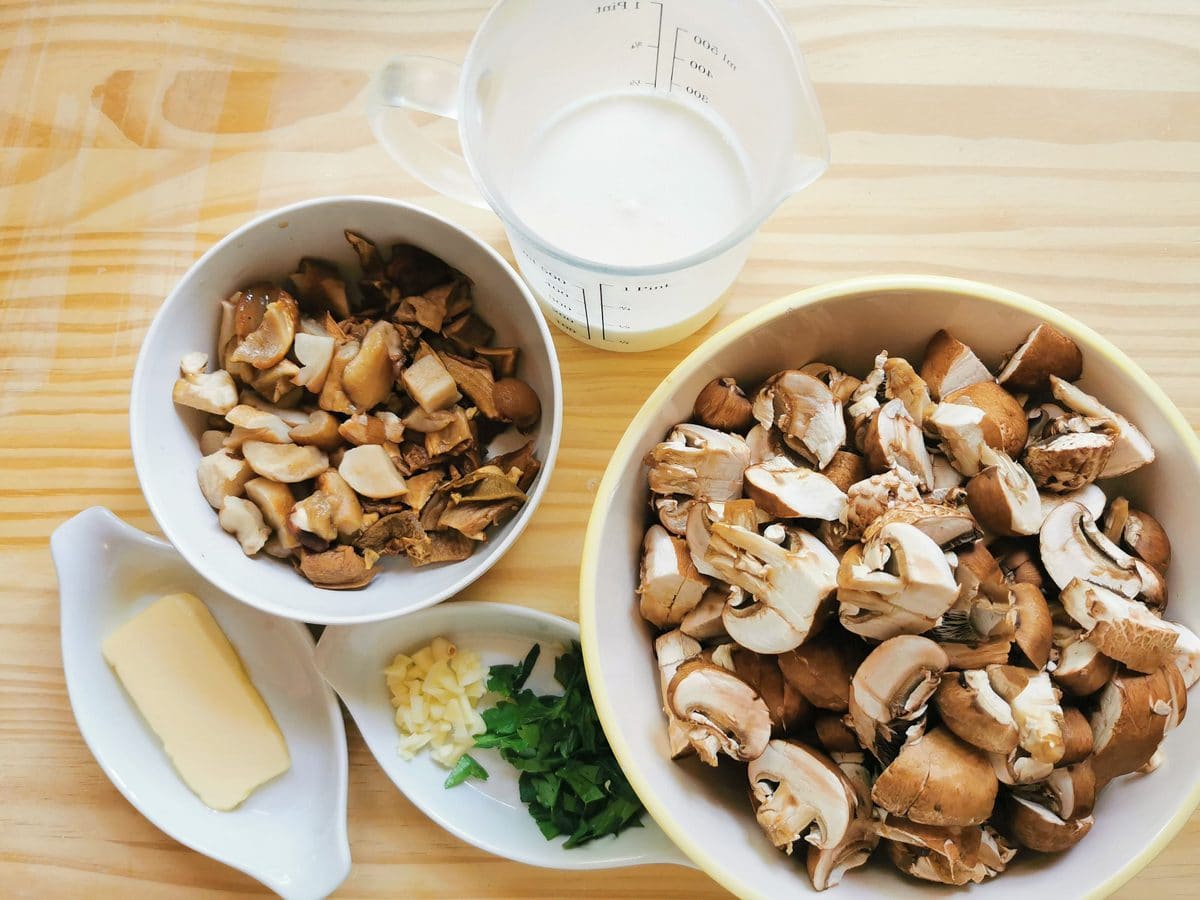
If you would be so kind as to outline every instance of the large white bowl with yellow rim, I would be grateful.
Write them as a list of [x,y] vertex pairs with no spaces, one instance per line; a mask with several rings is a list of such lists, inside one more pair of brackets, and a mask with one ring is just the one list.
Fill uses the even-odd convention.
[[[696,394],[712,378],[729,374],[750,387],[777,371],[820,359],[861,375],[881,349],[918,361],[928,337],[942,327],[970,345],[992,368],[1037,324],[1045,321],[1074,338],[1084,352],[1082,387],[1141,427],[1158,452],[1157,462],[1111,485],[1154,514],[1181,550],[1200,532],[1200,515],[1194,502],[1180,502],[1200,481],[1200,441],[1160,388],[1131,360],[1098,333],[1052,307],[1005,289],[965,280],[922,276],[867,277],[805,290],[748,314],[695,349],[657,388],[628,427],[600,484],[586,537],[581,574],[580,621],[587,670],[598,713],[618,759],[651,814],[681,849],[725,888],[745,897],[779,897],[812,892],[800,852],[792,859],[772,848],[753,820],[743,768],[728,763],[713,771],[694,762],[670,762],[650,628],[639,617],[636,599],[640,543],[649,519],[643,457],[675,424],[689,419]],[[1058,856],[1020,855],[1000,878],[972,890],[990,897],[1100,897],[1112,892],[1146,865],[1183,826],[1200,799],[1200,760],[1192,750],[1200,741],[1200,715],[1194,715],[1166,738],[1164,765],[1151,775],[1117,780],[1098,799],[1095,828],[1078,846]],[[850,872],[833,892],[843,900],[886,895],[896,897],[927,895],[933,886],[906,878],[883,862]],[[1177,553],[1169,574],[1172,598],[1168,617],[1200,630],[1200,600],[1192,586],[1200,584],[1200,554]]]

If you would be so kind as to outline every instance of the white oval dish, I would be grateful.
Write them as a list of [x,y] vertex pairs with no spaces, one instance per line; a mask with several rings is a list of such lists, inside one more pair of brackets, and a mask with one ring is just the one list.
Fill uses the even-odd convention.
[[[158,311],[144,339],[133,376],[130,400],[130,431],[133,460],[146,502],[164,535],[198,573],[225,592],[265,612],[311,623],[346,624],[384,619],[432,605],[462,591],[497,562],[527,526],[549,484],[562,430],[562,390],[558,362],[549,329],[525,283],[493,248],[447,220],[410,204],[378,197],[336,196],[310,200],[269,212],[235,230],[211,248],[188,270]],[[521,510],[493,531],[467,560],[413,569],[405,560],[383,560],[384,571],[360,591],[331,591],[311,585],[288,564],[265,556],[247,557],[232,536],[224,532],[196,484],[196,469],[201,457],[198,440],[207,416],[173,404],[172,390],[183,354],[202,350],[215,360],[220,301],[253,280],[282,280],[305,255],[333,261],[348,277],[361,269],[342,230],[355,230],[385,247],[407,240],[429,251],[472,279],[477,311],[496,331],[496,344],[521,347],[518,375],[532,386],[541,400],[542,418],[529,432],[542,467]],[[515,437],[510,430],[492,445],[497,453],[516,447],[526,439],[500,447],[501,440]]]
[[[313,665],[314,643],[304,625],[265,614],[239,602],[209,585],[168,545],[123,523],[106,508],[92,507],[58,527],[51,537],[51,550],[59,581],[63,662],[69,698],[82,736],[106,775],[131,804],[162,831],[186,846],[242,871],[284,897],[324,897],[347,877],[351,864],[346,828],[348,769],[344,727],[336,699]],[[283,733],[293,762],[289,771],[257,790],[235,810],[221,813],[206,806],[178,777],[161,745],[102,656],[101,642],[114,629],[160,596],[187,591],[202,599],[236,650]]]
[[348,708],[373,756],[399,789],[430,818],[461,839],[495,855],[536,866],[560,869],[604,869],[655,863],[690,864],[647,814],[643,816],[643,825],[566,851],[563,837],[548,841],[542,836],[517,794],[517,773],[493,750],[476,750],[471,753],[490,773],[487,782],[470,781],[449,790],[442,787],[448,773],[424,753],[407,762],[397,754],[399,736],[383,671],[398,652],[413,652],[440,635],[479,654],[484,665],[520,662],[534,643],[542,643],[542,653],[527,686],[539,693],[561,693],[553,677],[554,660],[579,634],[577,623],[535,610],[504,604],[464,601],[447,604],[388,621],[368,625],[327,627],[317,645],[315,664]]

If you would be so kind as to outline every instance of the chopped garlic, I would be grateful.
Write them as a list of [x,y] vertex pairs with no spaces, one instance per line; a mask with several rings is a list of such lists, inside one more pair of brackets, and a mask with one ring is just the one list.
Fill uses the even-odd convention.
[[428,748],[433,760],[450,769],[474,744],[474,736],[485,731],[486,727],[476,708],[485,691],[485,670],[477,654],[470,651],[460,651],[445,638],[440,637],[411,655],[398,654],[384,672],[395,713],[395,720],[401,735],[397,750],[402,758],[410,761],[421,750]]

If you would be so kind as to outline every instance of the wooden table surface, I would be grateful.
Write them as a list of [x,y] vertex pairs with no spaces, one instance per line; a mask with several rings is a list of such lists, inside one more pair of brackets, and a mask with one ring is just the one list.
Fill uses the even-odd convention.
[[[482,0],[261,0],[254,2],[2,0],[0,9],[0,715],[0,895],[139,897],[261,892],[252,880],[168,840],[125,802],[94,763],[75,727],[62,681],[55,578],[46,542],[54,527],[83,508],[100,503],[140,528],[155,532],[132,469],[127,432],[127,394],[136,351],[161,300],[194,259],[219,237],[262,210],[326,193],[374,193],[418,202],[467,226],[510,256],[495,216],[442,199],[401,172],[375,144],[361,112],[369,76],[393,53],[408,50],[460,59],[488,4]],[[1156,377],[1193,424],[1200,421],[1200,9],[1193,0],[1011,0],[806,2],[782,3],[809,61],[831,136],[834,165],[825,177],[770,218],[718,321],[677,347],[638,356],[612,356],[556,335],[567,395],[562,450],[550,488],[532,525],[514,550],[467,594],[575,615],[579,549],[594,489],[623,427],[658,380],[708,333],[749,309],[799,288],[856,275],[902,271],[949,274],[995,282],[1056,304],[1110,337]],[[702,873],[662,867],[583,874],[543,871],[489,857],[431,824],[390,785],[351,726],[349,826],[355,866],[340,896],[701,896],[721,893]],[[1200,894],[1200,816],[1119,896],[1190,897]]]

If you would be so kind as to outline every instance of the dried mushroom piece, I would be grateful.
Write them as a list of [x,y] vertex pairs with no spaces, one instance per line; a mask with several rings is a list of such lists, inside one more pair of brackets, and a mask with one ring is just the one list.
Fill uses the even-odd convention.
[[440,486],[437,492],[449,498],[449,502],[439,516],[438,527],[452,529],[475,541],[486,541],[486,527],[502,523],[526,501],[526,495],[506,473],[496,466],[488,465]]

